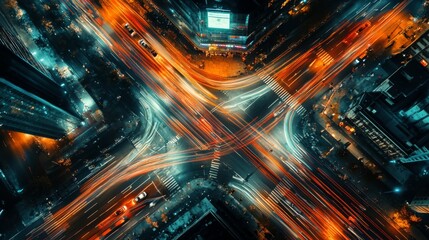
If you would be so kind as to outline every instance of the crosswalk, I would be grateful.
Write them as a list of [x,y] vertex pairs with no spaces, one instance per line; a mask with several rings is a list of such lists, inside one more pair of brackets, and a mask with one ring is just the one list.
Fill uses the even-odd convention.
[[282,87],[280,86],[274,78],[268,75],[262,77],[262,81],[266,84],[279,96],[282,101],[286,101],[289,99],[291,99],[291,95]]
[[180,135],[176,135],[174,138],[170,139],[167,143],[167,145],[172,145],[179,141],[181,137]]
[[324,65],[328,65],[331,64],[334,60],[334,58],[328,53],[323,49],[321,47],[318,52],[316,54],[317,57],[322,61]]
[[140,139],[136,140],[132,139],[131,141],[135,148],[136,149],[142,149],[144,145]]
[[209,173],[209,178],[212,179],[216,179],[218,174],[220,163],[220,153],[218,149],[219,148],[215,148],[214,153],[213,151],[214,158],[212,159],[210,168]]
[[301,141],[303,138],[304,137],[299,134],[294,134],[293,136],[295,141],[297,142],[301,142]]
[[274,78],[268,75],[266,75],[261,78],[263,82],[269,86],[273,91],[275,93],[279,96],[281,100],[287,104],[287,105],[292,107],[296,107],[296,111],[299,115],[303,115],[306,113],[306,109],[300,104],[298,104],[296,100],[292,97],[292,95],[287,92],[288,91],[281,86],[280,86]]
[[166,148],[169,150],[170,150],[176,147],[178,143],[178,142],[181,138],[181,135],[176,135],[176,136],[169,140],[166,144]]
[[170,193],[171,194],[172,194],[180,189],[180,187],[176,180],[175,180],[173,176],[168,169],[164,169],[162,170],[156,170],[155,173],[167,189]]
[[281,181],[279,184],[275,186],[275,187],[271,192],[268,197],[271,200],[278,204],[282,201],[281,187],[282,188],[284,187]]
[[284,198],[284,196],[283,192],[284,192],[289,188],[291,187],[291,184],[284,180],[280,181],[270,193],[268,197],[271,200],[278,204],[285,204],[289,205],[290,203],[289,201]]
[[284,179],[276,185],[276,186],[271,192],[268,197],[269,199],[282,206],[286,209],[289,209],[291,213],[295,216],[302,216],[302,211],[291,202],[285,198],[283,192],[287,191],[288,188],[291,188],[291,184],[286,181]]

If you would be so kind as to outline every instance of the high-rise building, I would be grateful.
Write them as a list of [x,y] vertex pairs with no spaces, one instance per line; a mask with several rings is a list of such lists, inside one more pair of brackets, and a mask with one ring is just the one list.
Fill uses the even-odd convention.
[[419,61],[421,65],[427,69],[429,69],[429,31],[427,31],[413,43],[405,52],[418,61]]
[[175,24],[193,41],[195,46],[201,49],[210,50],[223,50],[244,51],[248,50],[251,46],[285,18],[287,14],[282,8],[288,8],[293,4],[291,0],[279,1],[273,0],[269,1],[263,0],[192,0],[186,1],[182,0],[170,1],[154,0],[155,4],[164,10],[171,20]]
[[390,60],[386,61],[383,65],[391,74],[378,85],[372,92],[363,94],[351,105],[349,110],[346,115],[349,120],[355,125],[357,130],[366,137],[369,141],[386,159],[406,163],[420,162],[429,160],[429,48],[429,31],[426,31],[410,46],[399,56],[396,56]]
[[52,138],[60,138],[73,129],[77,127],[80,122],[79,118],[75,116],[65,93],[65,89],[59,83],[54,80],[46,69],[36,61],[27,48],[18,37],[16,31],[4,15],[0,11],[0,53],[2,57],[0,59],[0,127],[4,129],[28,133],[30,134]]
[[17,131],[39,136],[58,139],[65,135],[76,127],[80,123],[79,119],[52,104],[21,88],[0,77],[0,127],[9,130]]
[[[429,142],[429,91],[429,72],[424,69],[419,62],[415,60],[411,60],[407,64],[400,67],[371,92],[364,93],[351,105],[349,110],[346,115],[347,119],[351,121],[356,128],[357,132],[365,136],[378,152],[388,160],[397,160],[405,162],[417,161],[422,159],[427,155]],[[407,161],[405,160],[412,156],[416,156]]]

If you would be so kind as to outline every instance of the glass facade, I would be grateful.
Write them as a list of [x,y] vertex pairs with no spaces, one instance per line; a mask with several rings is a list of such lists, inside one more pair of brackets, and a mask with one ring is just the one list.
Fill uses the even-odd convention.
[[60,138],[78,126],[80,120],[61,109],[38,97],[10,83],[4,79],[0,77],[0,123],[2,128],[10,130],[17,131],[50,138]]

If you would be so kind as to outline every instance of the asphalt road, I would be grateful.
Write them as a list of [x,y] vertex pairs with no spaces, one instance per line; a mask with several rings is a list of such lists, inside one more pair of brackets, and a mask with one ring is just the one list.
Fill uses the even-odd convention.
[[[105,3],[110,9],[100,9],[100,16],[105,24],[100,26],[90,17],[81,23],[98,29],[97,36],[108,45],[116,59],[128,67],[127,72],[135,82],[142,81],[148,91],[147,99],[157,117],[183,138],[186,144],[179,145],[175,152],[155,155],[148,159],[129,157],[133,163],[128,165],[123,159],[117,166],[97,176],[92,187],[91,180],[84,186],[78,199],[52,216],[35,232],[39,236],[65,238],[79,236],[83,239],[101,235],[118,220],[111,217],[114,210],[127,203],[146,186],[149,196],[169,195],[171,191],[180,188],[180,183],[198,174],[205,175],[210,161],[210,170],[218,174],[224,166],[237,173],[230,181],[241,193],[275,221],[288,236],[304,238],[392,238],[407,239],[405,235],[394,228],[382,212],[364,204],[360,196],[345,186],[339,178],[320,165],[299,143],[299,135],[296,131],[299,120],[306,112],[302,105],[348,67],[367,47],[381,36],[387,25],[395,24],[388,17],[402,11],[401,7],[385,1],[374,1],[371,5],[362,0],[353,10],[338,13],[340,18],[354,19],[358,22],[328,23],[330,35],[323,39],[314,40],[308,50],[302,53],[286,52],[268,64],[260,71],[252,75],[220,82],[216,79],[205,78],[184,63],[184,58],[167,40],[151,29],[148,23],[124,2],[111,0]],[[257,100],[248,111],[231,110],[220,107],[216,114],[210,111],[221,103],[204,86],[216,89],[235,90],[242,84],[249,87],[262,81],[273,91]],[[140,38],[145,38],[159,54],[155,58],[137,43]],[[171,166],[169,176],[155,178],[151,171]],[[85,15],[86,5],[76,1],[66,4]],[[139,35],[131,37],[124,26],[127,22]],[[108,219],[108,225],[99,226],[103,219]],[[166,193],[154,191],[156,185],[158,189],[167,189]],[[360,29],[367,21],[373,21],[364,29]],[[389,8],[395,6],[398,10],[387,12]],[[185,162],[198,162],[188,167]],[[274,95],[280,98],[279,105]],[[182,148],[191,145],[191,150]],[[215,161],[223,162],[219,167]],[[127,220],[126,224],[136,220]]]

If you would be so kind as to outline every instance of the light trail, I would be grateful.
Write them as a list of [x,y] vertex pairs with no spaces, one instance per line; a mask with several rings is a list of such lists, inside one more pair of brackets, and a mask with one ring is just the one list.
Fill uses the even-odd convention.
[[[223,156],[239,149],[253,163],[266,178],[278,186],[274,193],[277,200],[260,191],[271,188],[263,185],[243,191],[262,210],[269,213],[283,225],[292,236],[298,236],[309,239],[347,238],[351,238],[349,216],[355,216],[363,226],[355,226],[366,238],[392,239],[392,234],[383,230],[379,223],[373,221],[361,211],[349,205],[349,201],[360,204],[356,199],[322,171],[315,172],[309,155],[293,140],[295,111],[300,104],[306,101],[328,84],[372,43],[381,37],[385,30],[394,23],[395,16],[403,11],[408,2],[403,2],[377,20],[371,27],[374,31],[365,31],[354,42],[347,46],[347,50],[336,54],[334,63],[319,66],[316,73],[312,71],[315,52],[326,44],[335,43],[333,39],[334,35],[352,26],[349,22],[343,23],[330,37],[317,43],[304,53],[290,57],[288,50],[257,74],[234,79],[220,79],[214,76],[207,77],[191,67],[181,64],[187,61],[171,44],[161,38],[148,38],[156,35],[150,28],[149,24],[124,1],[104,0],[97,16],[103,19],[102,26],[89,15],[87,10],[89,2],[76,0],[67,2],[70,9],[88,16],[81,18],[82,24],[87,25],[87,29],[98,29],[95,33],[130,69],[139,78],[154,92],[148,96],[157,110],[155,114],[168,124],[178,134],[187,138],[197,148],[178,152],[148,156],[139,161],[134,153],[92,179],[81,189],[81,195],[71,203],[48,218],[45,223],[33,232],[35,237],[43,231],[50,236],[59,236],[73,221],[77,221],[76,214],[92,204],[103,191],[114,187],[121,183],[160,168],[196,161],[208,161],[212,159],[212,153],[205,153],[205,149],[210,149],[220,144],[219,151]],[[270,114],[248,123],[239,115],[228,110],[229,101],[235,104],[236,98],[226,102],[219,102],[216,96],[204,87],[222,90],[228,90],[249,87],[261,81],[258,76],[271,75],[285,88],[290,88],[305,76],[310,76],[309,80],[293,94],[294,101],[287,105],[283,103],[274,108]],[[145,37],[160,54],[155,59],[137,43],[137,39],[130,36],[123,26],[127,21],[140,35]],[[285,123],[285,135],[287,146],[283,147],[269,132],[284,119]],[[209,110],[213,108],[226,115],[231,123],[240,130],[234,134]],[[264,91],[248,92],[243,94],[244,99],[251,98]],[[144,138],[149,143],[153,136],[153,129]],[[300,193],[299,197],[291,188],[283,184],[284,180]],[[274,148],[277,155],[286,156],[284,161],[269,150]],[[327,179],[335,189],[323,182],[319,179]],[[279,117],[273,117],[275,112],[279,112]],[[388,224],[385,218],[383,223]]]

